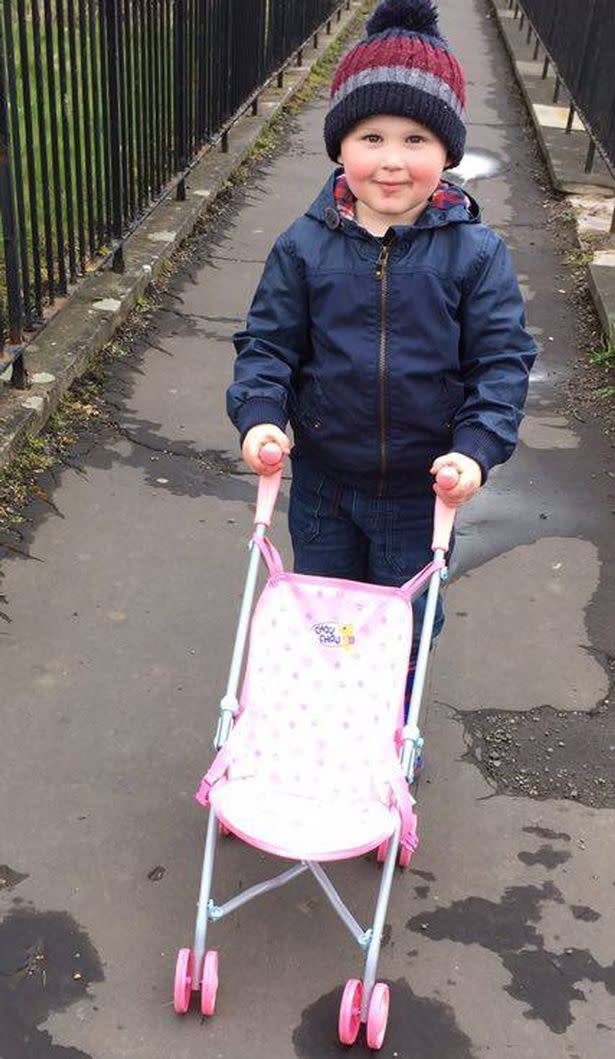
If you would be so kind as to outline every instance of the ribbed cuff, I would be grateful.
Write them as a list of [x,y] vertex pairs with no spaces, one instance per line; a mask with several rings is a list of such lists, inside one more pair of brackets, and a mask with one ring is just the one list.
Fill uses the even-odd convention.
[[268,398],[255,397],[249,399],[239,408],[236,418],[236,424],[240,434],[240,444],[242,444],[247,433],[254,426],[265,424],[272,424],[285,431],[288,420],[286,412],[278,403]]
[[497,464],[504,462],[506,455],[504,448],[500,440],[492,433],[478,426],[464,425],[454,432],[451,450],[468,456],[476,461],[480,466],[484,484],[487,480],[490,469]]

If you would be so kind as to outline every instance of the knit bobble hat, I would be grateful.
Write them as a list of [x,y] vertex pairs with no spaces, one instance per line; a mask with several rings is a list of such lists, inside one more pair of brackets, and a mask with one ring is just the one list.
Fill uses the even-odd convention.
[[327,152],[333,161],[338,161],[341,140],[358,122],[377,114],[397,115],[410,118],[429,128],[445,145],[448,151],[448,166],[459,165],[464,152],[466,132],[463,117],[465,102],[465,78],[462,68],[439,31],[437,10],[430,0],[383,0],[366,24],[367,36],[347,52],[340,62],[333,77],[330,100],[324,131]]

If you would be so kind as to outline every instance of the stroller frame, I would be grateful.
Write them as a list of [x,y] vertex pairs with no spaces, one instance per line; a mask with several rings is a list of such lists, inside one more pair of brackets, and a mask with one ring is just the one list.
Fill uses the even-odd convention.
[[[311,872],[333,908],[365,955],[360,1006],[360,1023],[368,1022],[370,1000],[375,988],[382,937],[395,868],[400,852],[401,816],[386,844],[386,856],[377,855],[384,862],[380,885],[371,927],[364,929],[349,909],[320,864],[311,860],[304,860],[275,876],[252,886],[220,905],[211,897],[217,839],[223,825],[219,825],[214,807],[210,804],[196,920],[185,1007],[174,1006],[178,1012],[186,1011],[191,990],[206,989],[206,948],[209,924],[220,920],[255,898],[283,886],[307,871]],[[436,524],[433,547],[434,561],[416,577],[429,581],[426,605],[407,721],[403,729],[400,753],[402,769],[409,786],[413,783],[416,760],[423,743],[418,724],[427,671],[440,582],[446,580],[448,573],[445,558],[454,515],[449,508],[444,516],[445,528]],[[239,708],[238,693],[262,552],[257,543],[265,537],[281,475],[277,474],[277,482],[268,485],[274,499],[262,502],[261,493],[266,491],[269,479],[260,479],[255,532],[249,543],[250,556],[233,650],[226,692],[221,700],[214,747],[218,751],[224,746],[232,730],[235,716]],[[217,986],[217,957],[210,989],[214,997],[208,1010],[202,991],[202,1012],[212,1014]],[[444,505],[438,500],[436,506],[442,519]],[[371,1047],[380,1047],[385,1028],[378,1042]],[[384,1022],[386,1027],[387,1000]]]

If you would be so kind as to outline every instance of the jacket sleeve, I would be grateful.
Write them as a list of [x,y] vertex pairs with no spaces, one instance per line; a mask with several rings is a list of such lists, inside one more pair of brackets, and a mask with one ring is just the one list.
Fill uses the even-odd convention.
[[518,431],[528,390],[529,374],[537,353],[536,343],[526,329],[523,301],[510,255],[505,243],[489,229],[477,267],[470,279],[462,300],[460,361],[465,397],[453,420],[453,449],[474,458],[482,468],[484,482],[492,466],[505,462],[512,454],[518,441]]
[[227,391],[227,412],[243,438],[251,427],[263,423],[272,423],[284,430],[288,420],[288,407],[293,375],[307,351],[309,341],[308,298],[304,271],[288,236],[283,234],[278,240],[269,255],[249,312],[245,329],[236,333],[233,339],[237,354],[234,373],[234,381]]

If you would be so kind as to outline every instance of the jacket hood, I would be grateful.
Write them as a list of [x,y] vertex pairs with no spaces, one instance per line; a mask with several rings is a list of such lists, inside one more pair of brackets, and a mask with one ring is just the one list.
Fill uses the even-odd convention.
[[[413,225],[391,226],[400,239],[407,232],[419,229],[432,229],[454,224],[473,224],[481,222],[480,207],[475,200],[452,181],[442,179],[436,193],[425,210]],[[331,175],[322,190],[306,212],[306,216],[325,224],[329,229],[344,228],[348,234],[359,234],[373,238],[356,222],[345,219],[338,209],[335,194],[336,181],[343,172],[343,167],[338,167]]]

